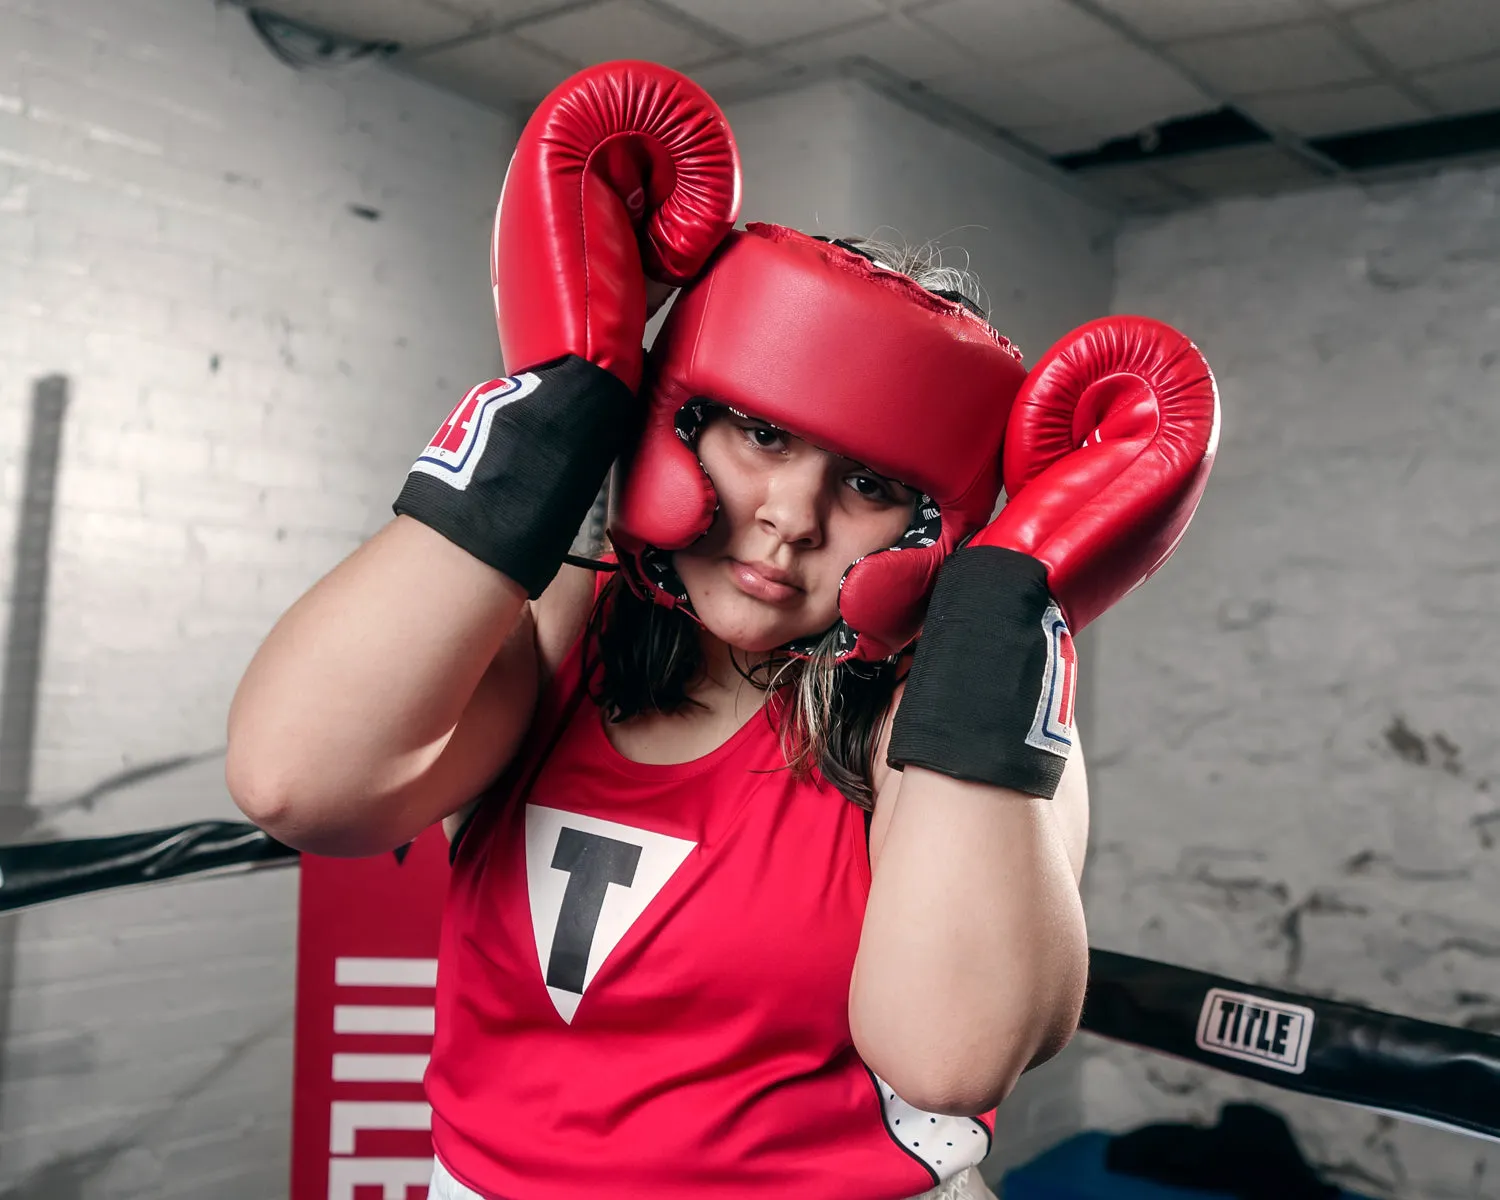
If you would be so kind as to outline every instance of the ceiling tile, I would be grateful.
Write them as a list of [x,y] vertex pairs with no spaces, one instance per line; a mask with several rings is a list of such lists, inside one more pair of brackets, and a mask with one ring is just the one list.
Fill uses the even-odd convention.
[[987,121],[1005,128],[1025,125],[1040,126],[1059,124],[1075,118],[1072,112],[1019,86],[1007,73],[975,66],[951,71],[942,78],[932,80],[926,85],[935,94],[954,102]]
[[912,18],[941,32],[991,65],[1028,62],[1120,40],[1119,35],[1099,21],[1058,0],[949,0],[912,12]]
[[1083,50],[1029,66],[1018,65],[1007,72],[1015,83],[1077,118],[1093,120],[1113,132],[1127,133],[1168,118],[1212,109],[1219,105],[1175,69],[1149,53],[1119,39],[1113,44]]
[[1353,28],[1398,67],[1411,70],[1469,59],[1500,50],[1500,4],[1495,0],[1414,0],[1410,2],[1353,15],[1350,19]]
[[1173,56],[1227,94],[1240,95],[1305,88],[1372,78],[1371,70],[1346,43],[1321,25],[1307,25],[1179,43],[1170,48]]
[[522,19],[540,15],[548,11],[567,6],[571,0],[418,0],[418,2],[439,5],[460,10],[474,15],[489,25],[507,24]]
[[1384,83],[1266,95],[1247,99],[1241,103],[1248,115],[1266,124],[1278,126],[1299,136],[1312,137],[1379,128],[1422,120],[1432,115],[1391,86]]
[[670,0],[671,6],[724,30],[749,45],[764,45],[807,36],[842,25],[880,16],[886,9],[879,0],[755,0]]
[[630,0],[604,0],[599,4],[571,10],[517,26],[516,32],[528,42],[540,46],[558,56],[591,64],[618,59],[646,59],[678,69],[722,56],[731,47],[712,42],[691,29]]
[[811,67],[852,57],[871,59],[910,79],[924,81],[942,78],[955,70],[956,61],[963,58],[962,53],[946,38],[898,14],[883,20],[777,47],[776,56]]
[[1274,146],[1257,145],[1159,161],[1154,169],[1162,178],[1204,195],[1223,195],[1273,190],[1300,183],[1313,184],[1327,179],[1315,169]]
[[1500,109],[1500,56],[1419,73],[1412,77],[1412,82],[1426,94],[1432,97],[1448,115]]
[[312,26],[323,31],[371,41],[392,41],[406,46],[427,44],[461,35],[477,24],[478,16],[461,8],[410,0],[275,0],[268,7],[274,13]]
[[1289,22],[1306,21],[1315,14],[1307,0],[1098,0],[1102,7],[1108,9],[1146,37],[1164,41],[1237,31]]
[[735,90],[769,86],[779,81],[785,81],[792,73],[800,74],[803,68],[793,65],[777,65],[742,55],[731,57],[693,67],[685,72],[717,99],[721,94]]
[[460,94],[497,107],[532,106],[582,65],[559,60],[522,43],[510,33],[489,36],[449,49],[400,58],[400,69]]

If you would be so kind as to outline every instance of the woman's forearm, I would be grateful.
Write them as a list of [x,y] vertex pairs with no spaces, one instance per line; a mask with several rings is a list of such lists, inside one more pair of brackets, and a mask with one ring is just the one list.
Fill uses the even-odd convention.
[[866,1062],[910,1103],[930,1111],[975,1114],[997,1105],[1027,1067],[1061,1049],[1076,1027],[1087,977],[1087,938],[1068,834],[1053,802],[908,767],[899,781],[893,814],[879,853],[851,987],[850,1016],[855,1042]]

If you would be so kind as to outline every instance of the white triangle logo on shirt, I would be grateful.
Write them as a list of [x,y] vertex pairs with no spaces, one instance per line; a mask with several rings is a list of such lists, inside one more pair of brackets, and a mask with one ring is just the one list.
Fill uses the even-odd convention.
[[611,821],[528,803],[525,829],[528,891],[541,971],[551,999],[565,1022],[571,1023],[583,994],[610,953],[697,844],[689,841]]

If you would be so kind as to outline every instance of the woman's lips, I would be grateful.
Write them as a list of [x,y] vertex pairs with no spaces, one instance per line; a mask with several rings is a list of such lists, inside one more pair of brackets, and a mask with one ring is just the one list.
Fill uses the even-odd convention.
[[784,580],[770,577],[764,569],[730,559],[730,575],[736,586],[746,595],[773,604],[787,604],[800,595],[801,589]]

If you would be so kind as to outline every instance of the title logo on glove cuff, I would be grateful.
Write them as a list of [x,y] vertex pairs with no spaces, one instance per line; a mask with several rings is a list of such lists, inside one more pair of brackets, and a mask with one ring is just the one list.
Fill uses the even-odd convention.
[[465,490],[471,481],[475,466],[482,458],[496,413],[506,405],[531,393],[539,386],[540,378],[530,372],[515,377],[490,381],[476,386],[456,405],[434,435],[426,449],[413,465],[412,470],[428,474],[459,490]]
[[1048,648],[1048,656],[1036,712],[1026,743],[1031,746],[1067,758],[1072,748],[1077,659],[1072,637],[1062,613],[1056,604],[1051,604],[1042,615],[1042,625]]

